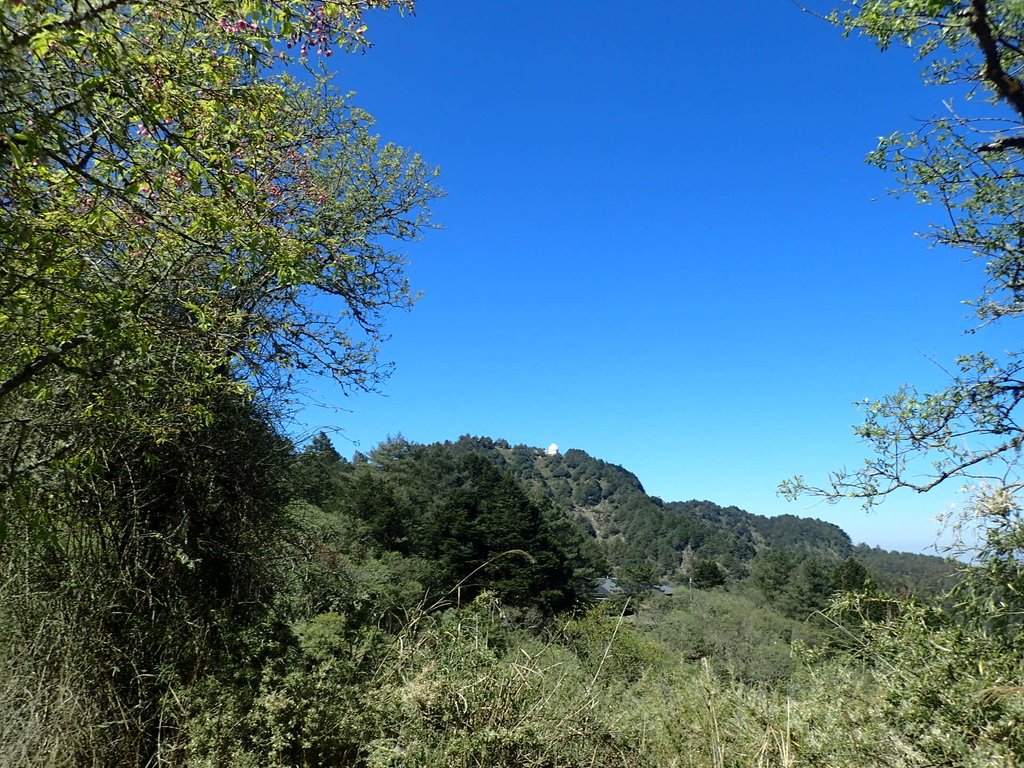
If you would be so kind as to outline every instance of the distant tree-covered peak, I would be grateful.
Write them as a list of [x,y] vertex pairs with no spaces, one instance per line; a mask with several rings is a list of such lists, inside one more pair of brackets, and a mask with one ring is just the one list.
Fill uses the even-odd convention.
[[390,438],[370,454],[370,461],[388,470],[393,482],[405,483],[405,497],[428,499],[449,491],[483,481],[494,470],[505,473],[544,514],[549,523],[569,526],[575,536],[598,549],[613,569],[632,563],[649,563],[663,579],[687,582],[697,561],[701,584],[747,579],[768,552],[784,560],[771,560],[779,570],[798,575],[799,587],[793,586],[790,610],[798,612],[808,605],[817,605],[832,586],[832,571],[853,555],[868,569],[874,582],[914,591],[937,581],[944,572],[940,558],[922,561],[876,556],[863,558],[842,529],[828,522],[791,515],[768,517],[709,500],[667,501],[647,494],[640,480],[624,467],[599,459],[576,447],[550,454],[546,449],[483,436],[463,435],[456,440],[424,446],[412,444],[400,437]]

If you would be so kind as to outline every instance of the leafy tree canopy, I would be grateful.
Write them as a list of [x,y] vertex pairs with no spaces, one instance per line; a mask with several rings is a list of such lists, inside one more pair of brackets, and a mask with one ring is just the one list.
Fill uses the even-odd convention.
[[[912,130],[883,137],[868,159],[877,167],[897,174],[901,191],[942,212],[928,234],[933,243],[962,250],[984,265],[984,282],[974,297],[966,296],[975,316],[967,332],[982,340],[985,326],[1013,319],[1024,313],[1024,177],[1021,172],[1024,144],[1024,82],[1019,78],[1024,59],[1024,5],[1008,0],[992,1],[873,0],[849,4],[829,16],[848,33],[865,34],[882,48],[905,44],[925,63],[924,82],[944,89],[946,110]],[[885,397],[864,404],[865,420],[856,432],[874,451],[860,470],[836,472],[823,487],[810,487],[799,477],[782,484],[786,494],[812,493],[833,500],[846,497],[860,498],[869,506],[901,487],[924,492],[955,476],[973,482],[1019,487],[1018,454],[1024,440],[1019,407],[1024,396],[1024,361],[1018,348],[1006,352],[970,351],[957,359],[946,388],[928,394],[908,385]]]
[[[412,298],[394,242],[415,237],[427,223],[426,204],[437,195],[433,169],[400,148],[383,144],[371,132],[372,120],[320,80],[312,87],[287,77],[289,45],[302,59],[365,46],[363,15],[369,8],[412,7],[397,0],[365,0],[171,3],[8,3],[0,14],[0,294],[0,441],[5,442],[4,485],[60,454],[88,452],[75,438],[105,419],[165,440],[211,417],[206,403],[218,392],[274,391],[298,371],[327,372],[346,387],[373,388],[385,371],[376,357],[384,308],[409,306]],[[161,389],[161,408],[140,411],[133,405]]]
[[[366,47],[364,13],[375,8],[412,9],[405,0],[221,0],[149,2],[17,0],[0,5],[0,599],[0,626],[31,678],[56,691],[71,673],[77,682],[68,699],[89,703],[74,719],[97,740],[66,759],[76,765],[156,765],[178,731],[177,691],[272,633],[283,540],[292,533],[285,468],[290,446],[276,433],[277,415],[269,407],[304,372],[329,374],[346,388],[373,388],[388,369],[377,359],[384,310],[412,304],[397,243],[414,238],[428,223],[427,204],[438,195],[432,167],[373,135],[372,121],[313,72],[316,57]],[[342,463],[321,441],[305,458],[306,475],[291,482],[317,501],[327,500]],[[287,73],[302,63],[311,71],[300,81]],[[40,730],[61,731],[44,713]],[[62,648],[62,658],[39,649]]]
[[[921,607],[907,601],[880,602],[872,595],[845,600],[867,627],[858,650],[878,672],[887,720],[908,737],[923,764],[1018,764],[1024,751],[1018,739],[1022,598],[1024,591],[1024,522],[1021,517],[1021,403],[1024,398],[1024,350],[972,351],[959,357],[946,388],[929,394],[908,386],[865,406],[865,422],[856,430],[874,452],[858,471],[834,473],[823,487],[808,487],[800,477],[782,485],[788,494],[811,493],[833,501],[853,496],[869,507],[900,488],[926,492],[951,479],[966,483],[974,493],[963,513],[977,539],[966,548],[975,560],[940,605]],[[975,315],[967,333],[982,341],[987,327],[1012,320],[1024,313],[1024,193],[1021,174],[1024,145],[1024,5],[1016,0],[890,0],[867,0],[834,12],[830,18],[845,29],[872,37],[880,47],[905,44],[925,63],[924,81],[946,91],[946,112],[923,122],[915,131],[884,136],[868,161],[897,175],[903,192],[942,211],[928,235],[935,244],[962,250],[983,264],[982,286],[968,302]],[[820,595],[823,573],[803,563],[788,595],[807,604]],[[833,577],[838,586],[856,585],[865,575],[846,562]]]

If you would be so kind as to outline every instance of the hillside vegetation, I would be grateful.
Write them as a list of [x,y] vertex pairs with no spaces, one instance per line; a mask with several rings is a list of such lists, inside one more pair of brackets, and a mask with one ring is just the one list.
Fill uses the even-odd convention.
[[456,453],[483,456],[515,477],[539,499],[576,523],[599,547],[614,570],[644,567],[657,579],[686,583],[696,568],[709,574],[717,567],[725,579],[758,582],[770,596],[785,590],[790,578],[817,580],[826,585],[847,560],[865,568],[870,583],[895,594],[935,594],[950,585],[951,563],[940,557],[886,551],[861,544],[854,545],[847,534],[835,525],[819,520],[788,515],[768,517],[706,501],[667,502],[647,494],[638,478],[624,468],[593,457],[576,448],[561,454],[521,445],[511,446],[505,441],[465,436],[444,446]]
[[[964,765],[1022,753],[1013,728],[1020,702],[1011,685],[1019,665],[986,616],[965,624],[950,607],[989,577],[974,570],[940,601],[928,599],[953,567],[944,561],[854,547],[835,526],[788,517],[775,521],[706,502],[665,503],[647,496],[632,474],[576,451],[560,456],[480,438],[426,446],[395,439],[347,461],[322,434],[298,452],[241,412],[232,430],[245,429],[246,461],[258,461],[262,486],[250,503],[267,510],[261,530],[239,517],[231,533],[196,520],[191,530],[153,541],[146,578],[129,591],[124,572],[105,565],[99,527],[39,540],[8,559],[3,593],[0,704],[8,714],[0,742],[2,765],[386,766],[793,765],[930,765],[937,755],[957,755]],[[216,470],[172,452],[162,459],[178,466],[178,503],[199,504],[179,494],[194,480],[237,497],[243,465]],[[880,586],[899,572],[926,586],[914,600]],[[590,599],[597,576],[616,576],[623,591],[597,604]],[[958,728],[936,732],[929,724],[938,713]],[[672,597],[650,588],[666,580],[677,587]],[[602,498],[579,498],[590,485],[601,487]],[[135,471],[157,472],[151,460]]]

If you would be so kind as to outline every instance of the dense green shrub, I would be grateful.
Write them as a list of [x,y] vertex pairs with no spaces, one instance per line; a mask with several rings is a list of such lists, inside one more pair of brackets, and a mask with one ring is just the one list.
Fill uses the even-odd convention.
[[255,685],[229,686],[211,679],[195,690],[187,731],[190,737],[184,761],[191,766],[269,767],[302,766],[432,767],[471,766],[642,766],[642,759],[611,721],[601,717],[594,677],[569,651],[516,630],[492,595],[486,594],[466,608],[432,616],[420,615],[396,635],[352,625],[343,617],[327,613],[299,626],[289,649],[263,666]]

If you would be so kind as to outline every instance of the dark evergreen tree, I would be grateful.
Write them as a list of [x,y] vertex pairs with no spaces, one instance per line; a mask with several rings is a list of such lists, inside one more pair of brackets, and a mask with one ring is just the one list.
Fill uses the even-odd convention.
[[827,606],[834,591],[833,587],[834,571],[815,557],[807,557],[792,572],[788,582],[775,601],[778,608],[785,614],[794,618],[805,618],[815,612],[823,609]]
[[402,506],[391,486],[383,476],[367,468],[361,468],[349,477],[342,493],[341,508],[365,523],[372,541],[381,549],[406,553],[410,548],[408,524],[410,516],[409,511]]
[[833,579],[833,586],[836,591],[851,592],[863,591],[868,585],[870,581],[868,572],[864,565],[852,557],[845,560],[836,570]]
[[724,568],[715,561],[701,558],[695,558],[691,565],[691,574],[693,586],[700,589],[707,589],[725,584],[727,578],[727,574]]
[[548,610],[564,608],[574,600],[571,587],[572,571],[564,554],[558,550],[539,509],[511,476],[502,472],[486,459],[471,453],[454,466],[459,482],[449,482],[434,503],[432,554],[437,561],[446,584],[459,587],[461,599],[471,597],[484,588],[492,589],[505,601],[513,605],[539,605]]
[[291,475],[294,496],[307,502],[321,507],[330,503],[335,497],[339,488],[340,474],[348,463],[336,450],[327,434],[321,431],[296,457]]
[[750,570],[750,578],[753,585],[763,593],[768,601],[772,603],[777,602],[788,583],[796,564],[791,556],[784,551],[776,550],[770,550],[766,553],[758,557],[752,564]]

